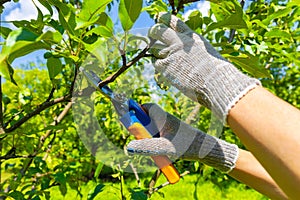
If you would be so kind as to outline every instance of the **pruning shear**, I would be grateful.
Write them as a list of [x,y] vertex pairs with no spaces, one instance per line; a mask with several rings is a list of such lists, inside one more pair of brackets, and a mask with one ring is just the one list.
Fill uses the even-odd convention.
[[[90,70],[86,70],[81,66],[79,70],[84,74],[88,81],[88,82],[105,96],[110,99],[115,108],[117,113],[120,117],[120,120],[129,132],[134,135],[136,139],[142,139],[154,137],[159,136],[159,133],[156,128],[149,126],[151,119],[148,115],[139,104],[132,99],[123,98],[116,94],[106,85],[100,88],[99,84],[101,80],[94,72]],[[173,165],[170,159],[166,156],[153,156],[151,157],[170,183],[173,184],[179,181],[180,176],[177,170]]]

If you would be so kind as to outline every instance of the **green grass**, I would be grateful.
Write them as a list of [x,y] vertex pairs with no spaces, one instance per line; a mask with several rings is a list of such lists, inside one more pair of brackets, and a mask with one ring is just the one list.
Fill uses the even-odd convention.
[[[209,199],[218,200],[230,199],[256,200],[260,200],[269,199],[252,189],[249,188],[242,184],[234,183],[229,186],[225,189],[221,189],[209,181],[205,181],[200,178],[197,183],[198,175],[187,175],[179,182],[173,185],[169,185],[159,190],[159,192],[154,193],[149,200],[171,199],[174,200],[192,200],[190,199],[199,200],[211,200]],[[94,198],[94,200],[116,200],[121,199],[120,184],[118,183],[110,183],[112,182],[98,184],[92,181],[81,187],[82,198],[78,195],[76,191],[72,190],[69,187],[66,196],[62,196],[59,191],[58,187],[51,188],[50,192],[51,194],[51,199],[55,200],[64,199],[87,199],[90,197],[89,193],[92,194],[94,190],[97,185],[101,191]],[[125,185],[123,188],[126,199],[141,200],[147,199],[139,187],[138,189],[135,180],[129,181],[125,180]],[[162,176],[157,184],[158,185],[165,181]],[[135,191],[134,195],[129,191],[133,191],[134,189]]]

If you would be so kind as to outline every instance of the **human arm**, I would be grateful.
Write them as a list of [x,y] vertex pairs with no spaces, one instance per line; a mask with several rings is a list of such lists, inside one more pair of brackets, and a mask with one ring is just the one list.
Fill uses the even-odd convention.
[[139,154],[151,156],[160,155],[168,155],[175,159],[179,158],[181,159],[198,161],[206,164],[224,172],[228,172],[229,175],[255,189],[265,195],[273,199],[287,199],[285,195],[276,184],[270,176],[250,152],[237,148],[237,146],[211,136],[186,124],[170,114],[163,111],[160,107],[155,104],[148,104],[143,107],[148,113],[151,119],[151,126],[158,130],[160,133],[161,138],[156,138],[140,140],[134,140],[129,143],[127,148],[129,153]]
[[299,171],[300,161],[299,157],[300,153],[300,111],[294,107],[280,99],[262,87],[258,87],[252,90],[231,109],[228,116],[228,123],[235,133],[241,140],[245,146],[249,149],[287,195],[288,195],[290,199],[300,199],[300,194],[299,186],[300,184],[300,169]]
[[263,167],[257,160],[253,155],[251,152],[245,150],[239,149],[239,157],[237,161],[234,169],[228,173],[228,175],[241,182],[256,190],[261,193],[272,199],[279,199],[277,200],[289,199],[286,195]]

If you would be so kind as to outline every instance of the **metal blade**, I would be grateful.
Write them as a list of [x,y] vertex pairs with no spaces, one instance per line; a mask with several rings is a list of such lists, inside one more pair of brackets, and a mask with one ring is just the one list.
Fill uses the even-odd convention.
[[118,94],[116,94],[106,85],[101,88],[99,86],[99,82],[100,84],[101,80],[94,72],[90,70],[88,71],[86,70],[82,67],[79,68],[79,69],[84,75],[92,86],[99,91],[105,96],[109,98],[113,104],[118,114],[118,115],[122,116],[126,114],[129,110],[128,105],[128,99],[122,95]]

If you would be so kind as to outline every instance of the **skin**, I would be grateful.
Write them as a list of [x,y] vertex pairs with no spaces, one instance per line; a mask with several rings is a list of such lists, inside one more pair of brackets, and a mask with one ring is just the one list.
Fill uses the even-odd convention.
[[288,199],[288,198],[285,194],[271,177],[268,173],[261,165],[257,160],[250,152],[240,149],[239,156],[239,157],[236,163],[236,167],[230,172],[228,174],[232,177],[239,181],[244,183],[249,186],[261,193],[275,200],[276,199]]
[[[237,103],[230,111],[228,117],[228,123],[237,136],[240,138],[243,143],[251,152],[286,195],[291,199],[300,199],[300,192],[299,188],[300,182],[300,169],[299,171],[300,161],[299,157],[300,153],[300,111],[296,108],[277,97],[262,87],[258,87],[252,90]],[[242,171],[246,171],[246,175],[254,176],[253,179],[254,183],[250,179],[250,184],[256,184],[255,183],[255,177],[260,176],[253,172],[254,169],[242,169],[241,174],[236,174],[239,170],[238,168],[236,172],[232,172],[237,178],[244,174]],[[268,182],[268,178],[266,174],[261,174],[262,181]],[[247,159],[246,157],[242,159]]]

